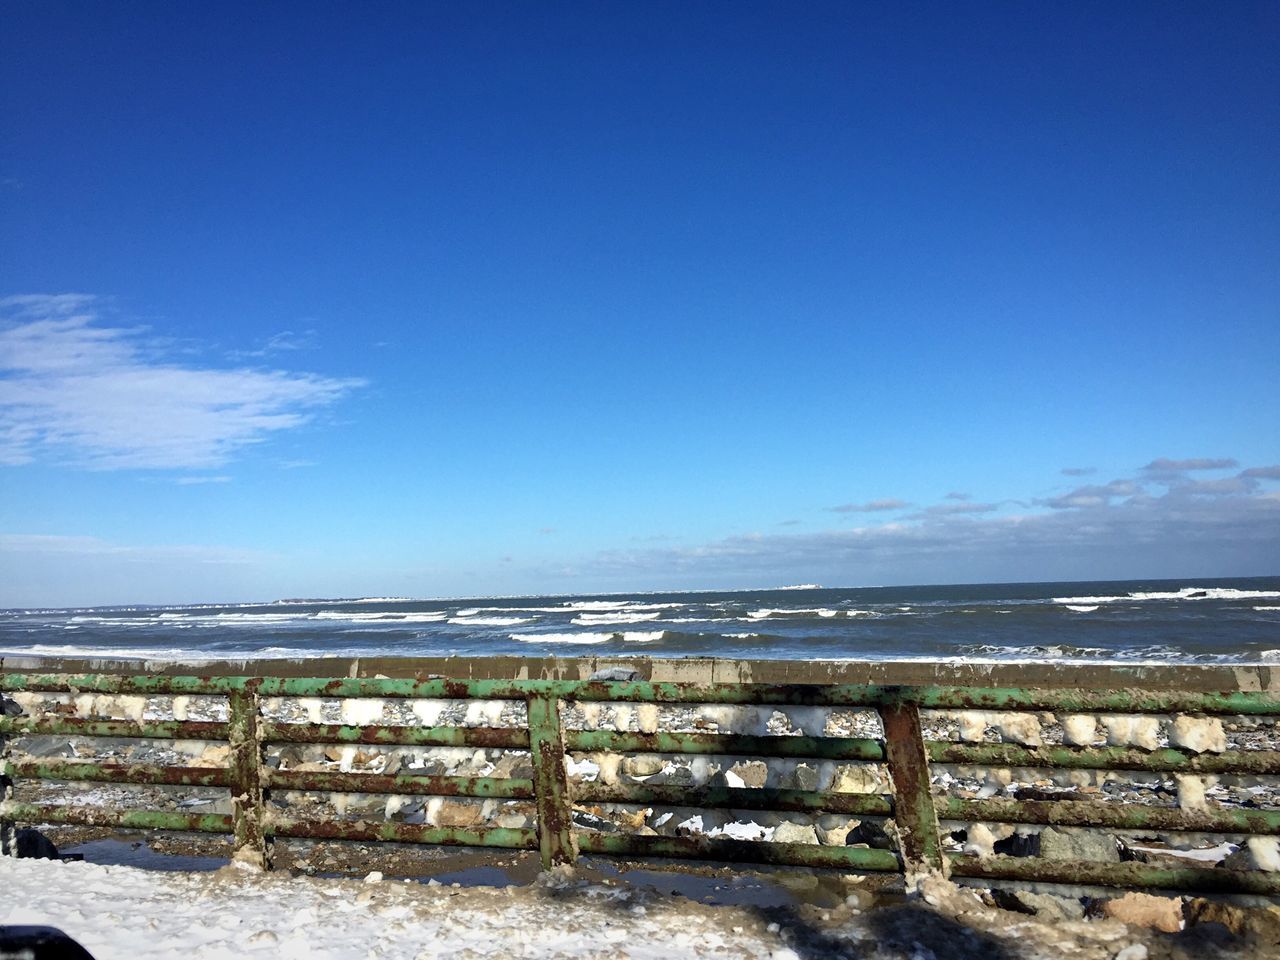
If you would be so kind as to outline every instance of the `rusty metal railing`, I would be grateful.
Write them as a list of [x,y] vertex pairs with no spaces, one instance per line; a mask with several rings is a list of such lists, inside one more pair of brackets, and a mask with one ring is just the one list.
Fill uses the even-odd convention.
[[[930,786],[939,765],[1060,770],[1119,770],[1158,774],[1280,776],[1280,750],[1160,746],[1083,746],[925,740],[921,711],[1049,711],[1079,715],[1154,714],[1168,718],[1269,717],[1280,715],[1280,695],[1255,692],[1202,693],[867,685],[690,684],[644,681],[499,680],[40,674],[0,673],[0,690],[11,694],[218,697],[226,700],[226,721],[103,718],[49,714],[0,718],[0,737],[51,735],[225,742],[229,748],[225,765],[185,766],[6,757],[1,777],[0,823],[9,835],[17,821],[230,834],[237,856],[270,867],[273,839],[388,841],[538,850],[544,867],[571,862],[581,853],[728,861],[1008,880],[1280,895],[1280,873],[1133,862],[1107,863],[947,852],[940,821],[1137,831],[1151,830],[1263,837],[1280,836],[1280,810],[1198,803],[1194,809],[1097,801],[953,796]],[[584,752],[787,758],[884,764],[893,788],[889,794],[716,785],[690,786],[641,782],[570,782],[565,755]],[[895,827],[897,850],[857,846],[608,832],[574,827],[574,806],[590,803],[790,812],[888,818]],[[881,737],[567,729],[566,705],[591,703],[856,708],[878,713]],[[276,769],[264,761],[269,745],[312,744],[495,748],[530,752],[532,778]],[[294,817],[265,803],[273,790],[519,800],[536,805],[536,827],[438,826],[384,820]],[[528,711],[524,727],[281,722],[263,715],[264,698],[304,698],[520,701]],[[232,801],[229,815],[21,802],[13,785],[22,778],[226,789]]]

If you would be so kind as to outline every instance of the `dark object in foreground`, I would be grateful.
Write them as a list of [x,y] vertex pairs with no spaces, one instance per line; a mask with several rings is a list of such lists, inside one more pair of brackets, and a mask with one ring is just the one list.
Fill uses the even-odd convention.
[[46,926],[0,926],[0,960],[93,960],[92,955],[74,940],[58,929]]

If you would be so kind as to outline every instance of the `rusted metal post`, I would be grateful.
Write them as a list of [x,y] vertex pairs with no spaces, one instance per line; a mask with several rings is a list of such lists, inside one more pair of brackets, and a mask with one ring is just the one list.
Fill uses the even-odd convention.
[[547,870],[558,864],[572,863],[576,856],[572,827],[572,811],[566,767],[558,698],[546,695],[531,695],[527,700],[530,747],[536,794],[538,835],[542,866]]
[[271,869],[270,848],[264,833],[264,800],[261,770],[262,763],[261,746],[258,734],[259,703],[255,686],[243,691],[232,692],[228,697],[229,709],[228,734],[230,749],[228,765],[231,783],[234,858],[240,861],[251,863],[262,869]]
[[[13,784],[9,772],[8,750],[4,738],[0,737],[0,804],[6,805],[13,800]],[[7,855],[16,856],[16,830],[14,821],[0,814],[0,855]]]
[[913,878],[929,874],[945,874],[946,862],[942,856],[937,819],[930,786],[930,769],[924,743],[917,704],[904,699],[880,708],[885,738],[886,757],[894,789],[894,819],[899,835],[900,852],[909,887]]

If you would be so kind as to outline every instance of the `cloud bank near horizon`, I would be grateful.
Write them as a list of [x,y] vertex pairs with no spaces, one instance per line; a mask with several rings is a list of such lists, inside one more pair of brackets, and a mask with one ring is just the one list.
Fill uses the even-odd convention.
[[173,362],[144,338],[144,330],[101,323],[104,300],[87,294],[17,296],[0,299],[0,464],[15,465],[44,461],[90,469],[204,469],[223,465],[273,434],[309,423],[317,410],[334,404],[364,382],[305,373],[242,367],[218,368]]
[[1058,496],[997,503],[941,502],[886,523],[807,533],[746,534],[688,547],[605,551],[577,567],[581,576],[592,569],[616,582],[649,577],[657,569],[684,583],[761,584],[801,579],[838,585],[1015,580],[1070,580],[1263,575],[1280,573],[1280,488],[1265,481],[1280,480],[1280,465],[1248,467],[1229,476],[1199,480],[1191,472],[1231,470],[1240,465],[1231,458],[1156,459],[1127,478],[1078,487]]

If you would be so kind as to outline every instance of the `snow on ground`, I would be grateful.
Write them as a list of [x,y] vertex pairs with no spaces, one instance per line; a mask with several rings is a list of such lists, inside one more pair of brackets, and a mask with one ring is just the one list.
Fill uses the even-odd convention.
[[268,958],[275,960],[400,960],[497,957],[548,958],[604,957],[662,960],[677,958],[796,958],[760,921],[741,913],[675,899],[643,906],[624,891],[598,886],[559,891],[545,888],[455,888],[390,881],[370,882],[261,874],[232,867],[205,874],[163,873],[77,862],[0,858],[0,925],[46,925],[58,927],[84,945],[97,960],[165,960],[182,955],[205,960]]

